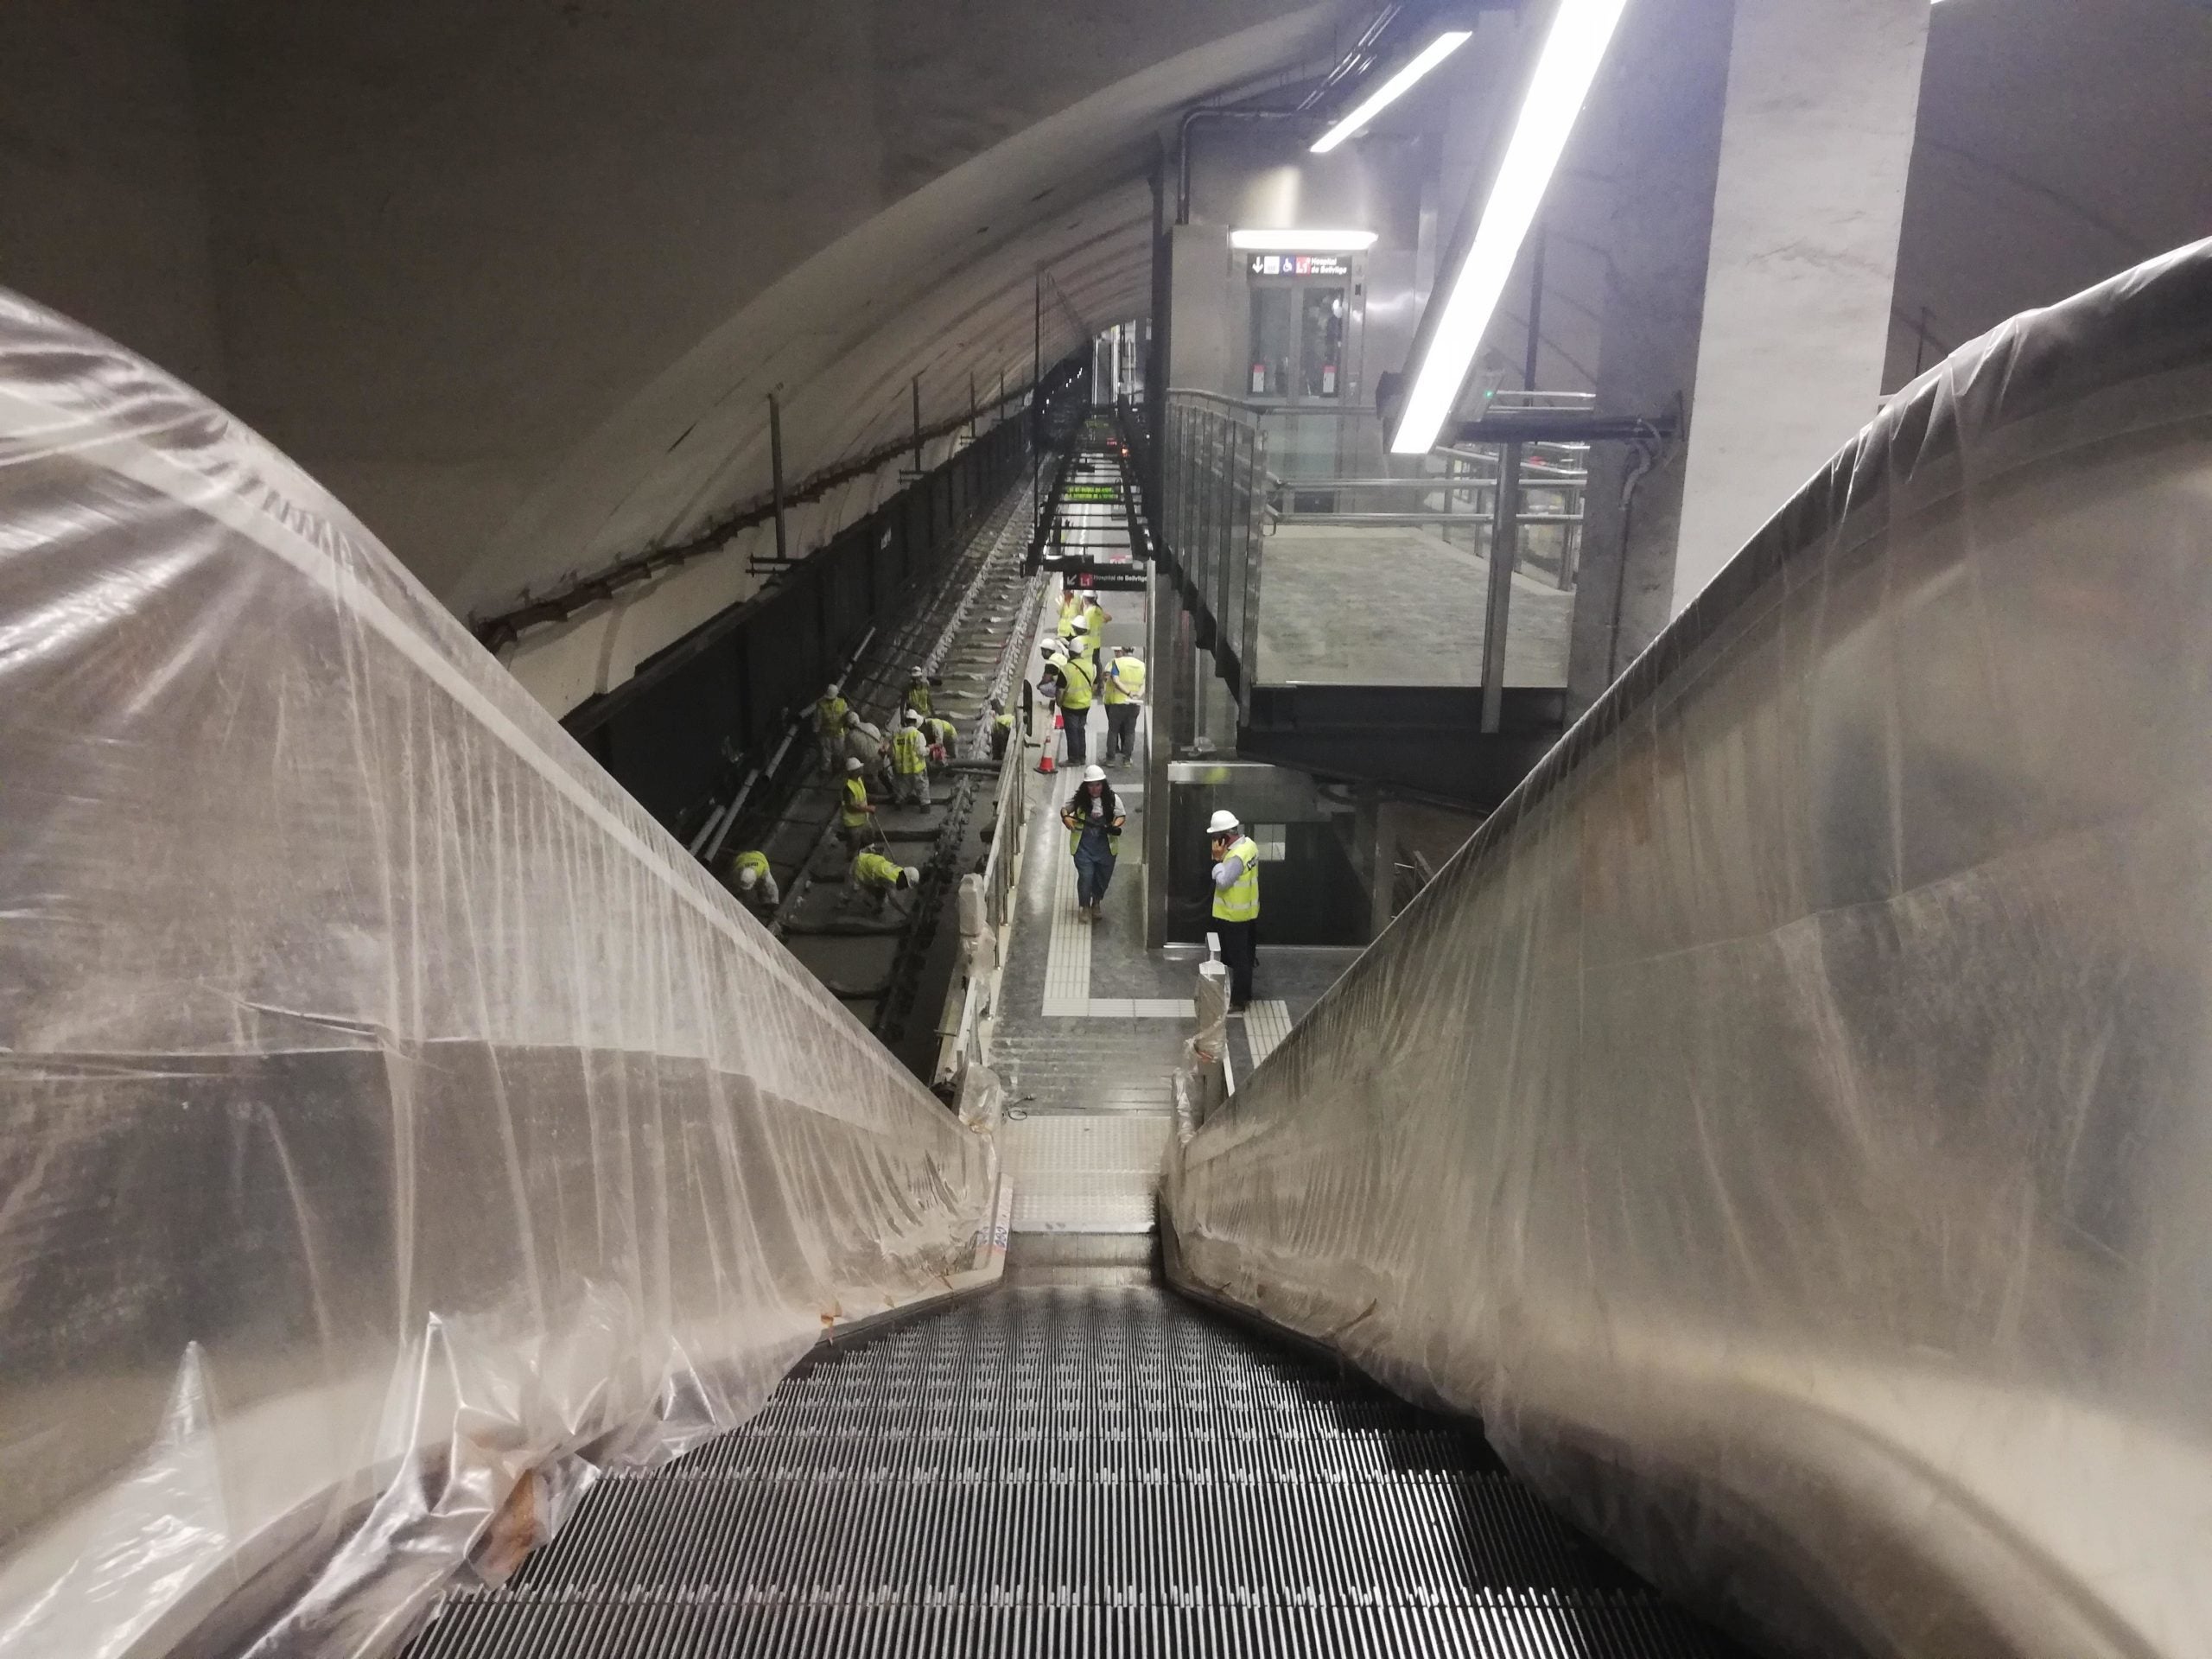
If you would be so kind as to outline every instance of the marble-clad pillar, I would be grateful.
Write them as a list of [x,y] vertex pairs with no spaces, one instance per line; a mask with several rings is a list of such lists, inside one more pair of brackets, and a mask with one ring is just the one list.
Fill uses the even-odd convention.
[[1744,543],[1878,410],[1929,10],[1929,0],[1736,0],[1672,601],[1678,611]]

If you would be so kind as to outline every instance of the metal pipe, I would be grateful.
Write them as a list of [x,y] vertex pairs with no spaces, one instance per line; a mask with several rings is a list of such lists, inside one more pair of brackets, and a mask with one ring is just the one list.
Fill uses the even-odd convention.
[[780,563],[788,562],[785,486],[780,421],[780,405],[779,395],[772,391],[768,396],[770,419],[772,510],[775,532],[776,559]]
[[1484,735],[1498,733],[1502,725],[1502,701],[1511,584],[1518,543],[1517,504],[1520,454],[1518,444],[1507,444],[1503,450],[1490,556],[1490,572],[1486,602],[1480,729]]
[[1524,389],[1533,394],[1536,387],[1541,337],[1540,334],[1548,236],[1546,224],[1540,217],[1534,228],[1529,285],[1529,321],[1524,367]]
[[1321,80],[1307,92],[1298,106],[1300,111],[1310,110],[1347,79],[1372,67],[1381,40],[1403,8],[1396,3],[1383,5],[1360,36]]
[[923,450],[924,440],[921,410],[920,376],[917,373],[911,383],[913,440],[913,454],[912,470],[918,474],[923,471]]

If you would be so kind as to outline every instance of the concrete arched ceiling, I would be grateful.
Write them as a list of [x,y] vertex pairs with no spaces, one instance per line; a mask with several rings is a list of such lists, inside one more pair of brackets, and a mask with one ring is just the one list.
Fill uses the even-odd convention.
[[[982,0],[834,0],[803,7],[730,6],[715,0],[550,0],[485,9],[399,0],[355,13],[280,0],[227,0],[194,43],[207,111],[221,110],[210,141],[218,283],[226,306],[266,308],[250,329],[225,328],[232,402],[350,501],[449,606],[477,613],[685,533],[767,489],[766,393],[784,395],[786,473],[797,478],[900,435],[910,423],[908,382],[920,373],[925,421],[966,409],[968,384],[1029,378],[1033,271],[1046,264],[1073,305],[1099,325],[1143,310],[1149,196],[1141,181],[1159,130],[1185,104],[1330,54],[1363,6],[1281,0],[1130,0],[1103,10]],[[1054,345],[1069,349],[1077,325],[1063,315]]]

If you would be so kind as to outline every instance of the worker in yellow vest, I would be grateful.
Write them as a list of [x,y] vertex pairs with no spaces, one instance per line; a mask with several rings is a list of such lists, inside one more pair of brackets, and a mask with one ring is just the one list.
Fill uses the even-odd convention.
[[918,664],[912,671],[909,684],[904,695],[903,704],[905,710],[922,718],[926,718],[932,714],[931,684],[923,668]]
[[1108,723],[1106,765],[1128,764],[1133,758],[1135,732],[1141,709],[1145,682],[1146,664],[1131,652],[1109,647],[1101,681],[1101,693]]
[[1071,853],[1076,867],[1079,913],[1086,922],[1096,923],[1116,866],[1125,813],[1102,766],[1087,766],[1077,791],[1062,811],[1062,823],[1069,831]]
[[733,867],[741,899],[763,919],[772,917],[780,903],[780,893],[766,855],[758,849],[740,853]]
[[841,684],[832,682],[814,707],[814,722],[821,766],[825,772],[834,771],[839,760],[849,705],[841,694]]
[[867,903],[876,916],[887,913],[893,894],[910,892],[918,885],[920,872],[911,867],[900,867],[874,851],[862,851],[855,858],[849,874],[845,903],[849,906]]
[[921,717],[910,709],[892,737],[892,754],[894,786],[899,801],[925,809],[931,804],[928,770],[926,746],[921,727]]
[[957,729],[951,721],[943,717],[932,715],[920,721],[921,732],[927,748],[929,760],[933,765],[941,765],[957,757],[958,739]]
[[1220,942],[1221,957],[1230,977],[1231,1011],[1244,1009],[1251,997],[1260,906],[1257,848],[1232,811],[1218,810],[1213,814],[1207,829],[1212,858],[1212,929]]
[[989,701],[988,728],[989,734],[991,757],[994,762],[1001,762],[1012,741],[1015,724],[1014,715],[1005,709],[1002,699],[994,698]]
[[1061,595],[1056,628],[1057,636],[1065,648],[1072,651],[1074,639],[1082,632],[1082,615],[1087,599],[1080,589],[1069,585]]
[[1088,656],[1094,677],[1100,672],[1103,627],[1113,618],[1099,605],[1094,594],[1087,598],[1081,616],[1084,651]]
[[849,852],[855,852],[872,842],[876,836],[872,818],[875,809],[868,798],[861,760],[849,757],[845,763],[845,776],[840,790],[840,826]]
[[1087,761],[1087,734],[1090,714],[1094,700],[1095,675],[1084,658],[1077,654],[1056,658],[1051,672],[1058,681],[1057,700],[1064,720],[1066,744],[1065,761],[1071,766],[1081,766]]

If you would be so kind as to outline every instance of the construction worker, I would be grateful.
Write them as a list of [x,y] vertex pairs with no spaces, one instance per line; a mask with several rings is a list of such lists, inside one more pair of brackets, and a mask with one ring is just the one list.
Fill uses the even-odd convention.
[[931,683],[922,667],[918,665],[912,671],[910,683],[904,695],[903,706],[906,710],[925,719],[932,714]]
[[929,760],[935,765],[940,765],[957,757],[958,741],[957,729],[951,721],[943,717],[931,715],[923,719],[920,723],[923,738],[927,747]]
[[1011,742],[1014,727],[1014,716],[1005,709],[1002,699],[994,698],[989,700],[988,728],[989,734],[991,760],[995,762],[1001,762]]
[[734,864],[737,887],[741,899],[764,919],[772,916],[780,903],[780,893],[766,854],[753,849],[739,854]]
[[1116,865],[1125,814],[1102,766],[1088,765],[1076,791],[1060,815],[1070,835],[1070,849],[1076,866],[1079,912],[1086,922],[1096,923]]
[[1112,616],[1099,605],[1095,594],[1087,596],[1081,615],[1084,650],[1088,656],[1094,677],[1100,672],[1103,627]]
[[841,694],[841,684],[832,682],[813,709],[821,766],[825,772],[834,770],[840,757],[845,719],[849,707]]
[[875,836],[873,817],[875,809],[868,798],[861,760],[848,757],[840,796],[840,826],[849,852],[855,852],[872,842]]
[[1108,648],[1107,659],[1101,680],[1101,693],[1108,724],[1106,764],[1128,763],[1133,759],[1135,730],[1141,710],[1145,680],[1145,664],[1132,652],[1116,648]]
[[864,774],[871,772],[883,774],[887,765],[889,752],[888,742],[880,728],[861,717],[857,711],[849,711],[845,718],[844,740],[846,758],[860,760]]
[[868,901],[872,906],[872,913],[880,917],[887,912],[893,893],[909,892],[919,884],[920,874],[917,868],[899,867],[880,854],[864,850],[855,856],[849,874],[845,903],[848,908]]
[[1244,832],[1235,813],[1222,810],[1214,813],[1207,828],[1212,863],[1212,930],[1219,939],[1222,959],[1230,975],[1230,1010],[1243,1010],[1251,998],[1260,906],[1257,846]]
[[1052,672],[1058,682],[1057,699],[1064,721],[1066,740],[1066,761],[1072,766],[1080,766],[1087,761],[1087,732],[1094,690],[1095,674],[1082,657],[1071,655],[1056,659]]
[[925,809],[931,805],[925,743],[921,727],[921,717],[910,709],[892,737],[892,760],[894,785],[898,800]]
[[1074,639],[1082,632],[1082,613],[1087,601],[1081,590],[1071,585],[1065,588],[1061,596],[1055,633],[1065,649],[1072,651]]

